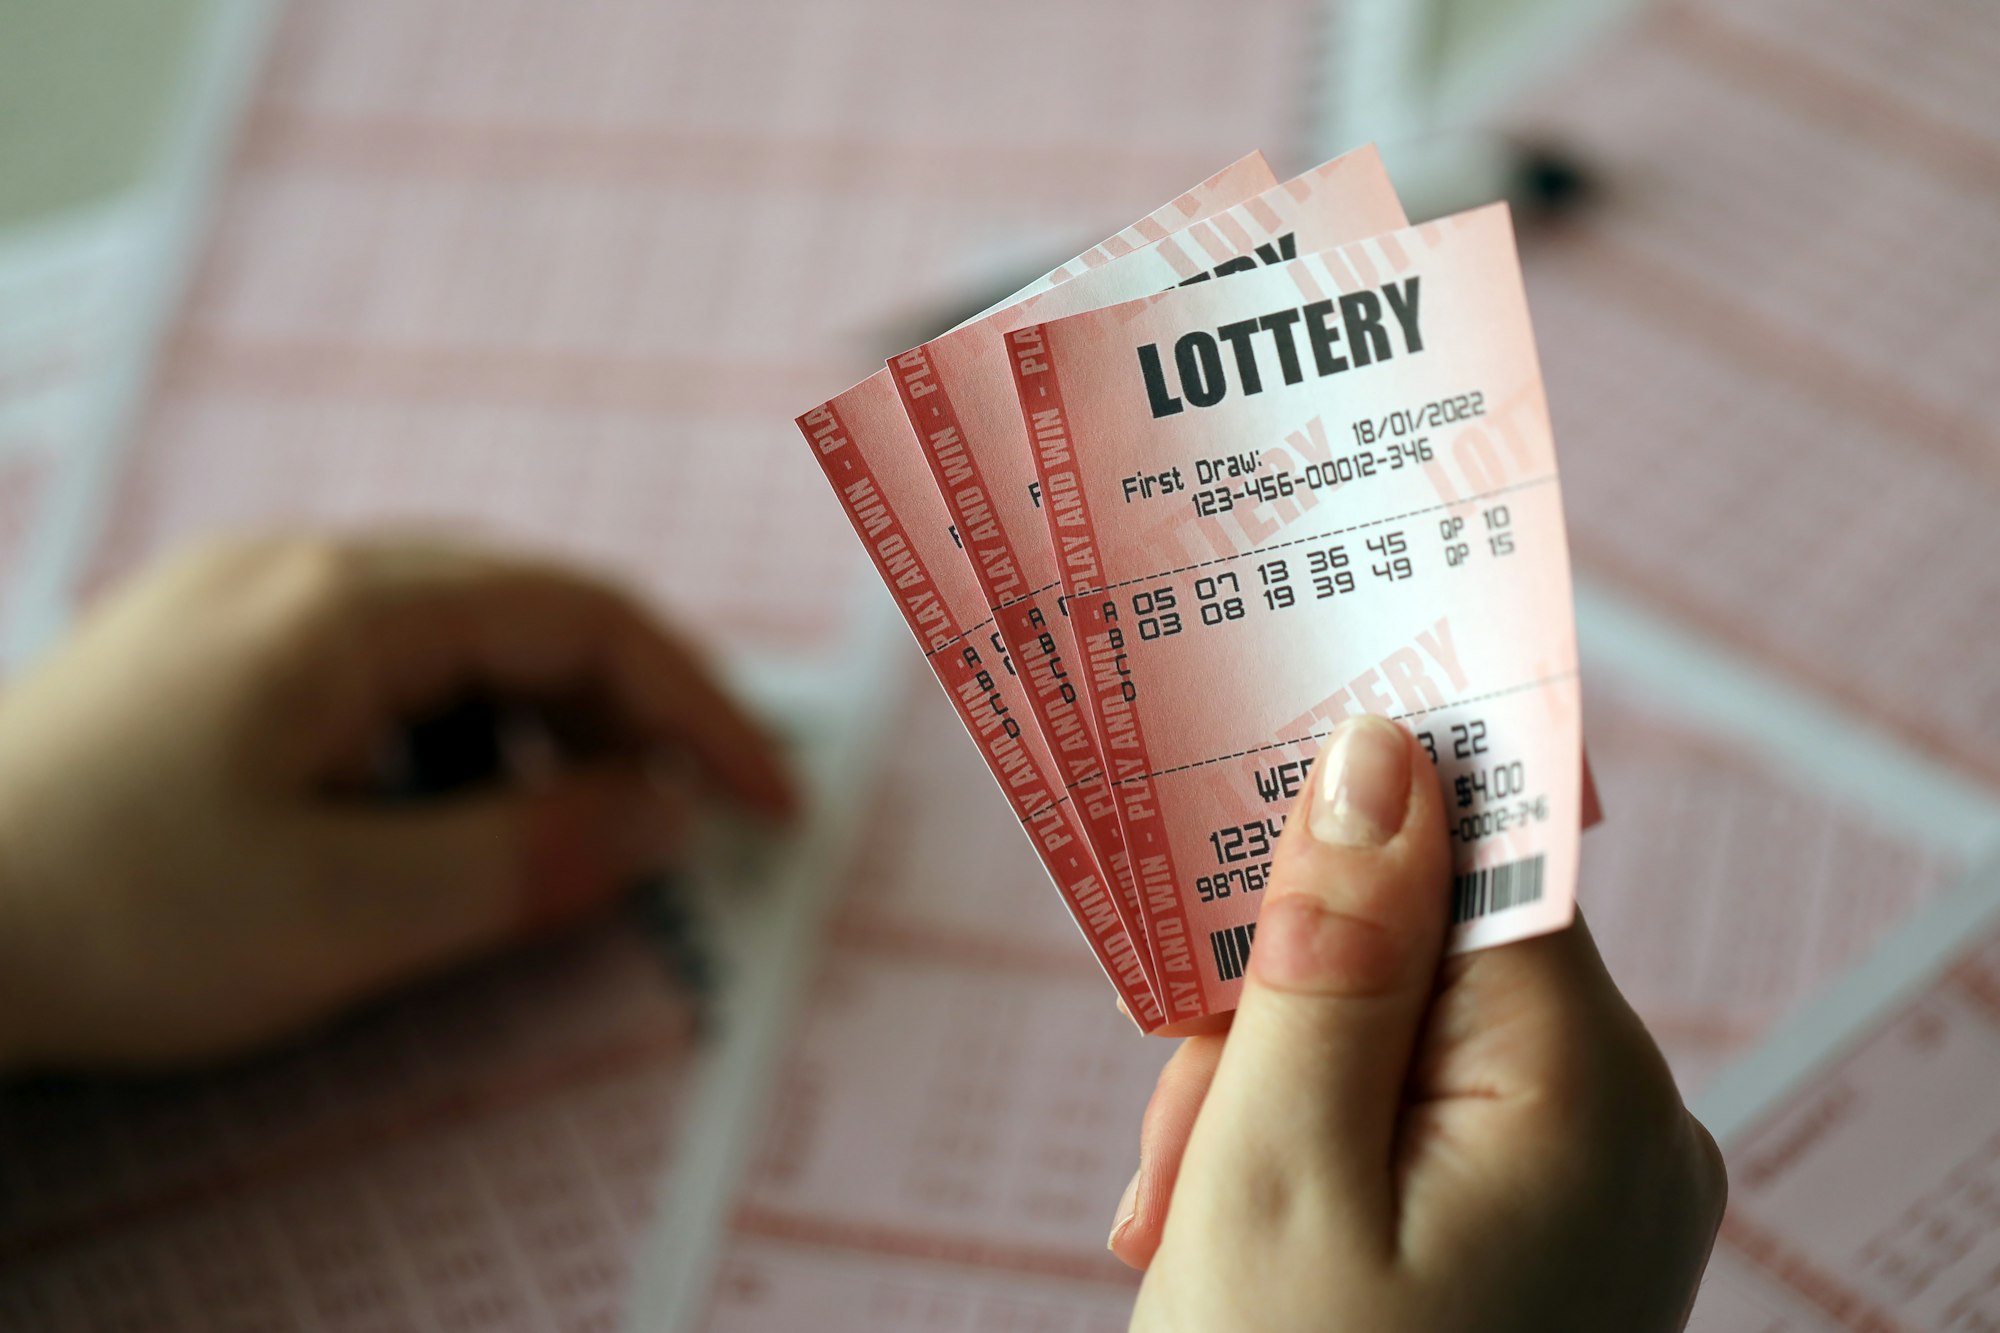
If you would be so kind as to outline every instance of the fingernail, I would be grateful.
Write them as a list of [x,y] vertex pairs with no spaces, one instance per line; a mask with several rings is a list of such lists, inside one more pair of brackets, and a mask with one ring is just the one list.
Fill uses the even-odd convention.
[[1318,762],[1318,784],[1309,815],[1311,833],[1322,843],[1352,847],[1374,847],[1386,842],[1401,828],[1407,808],[1410,779],[1408,743],[1404,732],[1395,724],[1377,716],[1361,716],[1344,721],[1328,741]]
[[1140,1171],[1135,1170],[1119,1201],[1115,1215],[1116,1220],[1107,1240],[1107,1249],[1115,1250],[1118,1241],[1136,1218],[1136,1199],[1140,1181]]

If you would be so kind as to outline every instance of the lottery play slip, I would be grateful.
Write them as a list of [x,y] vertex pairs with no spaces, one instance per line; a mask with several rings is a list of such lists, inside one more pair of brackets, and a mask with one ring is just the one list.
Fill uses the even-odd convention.
[[1572,919],[1579,827],[1595,814],[1582,752],[1569,566],[1555,454],[1508,211],[1498,205],[1410,227],[1374,149],[1362,148],[1279,184],[1260,155],[1245,158],[991,310],[913,350],[797,419],[802,433],[936,675],[1128,1012],[1146,1030],[1232,1008],[1242,984],[1277,836],[1324,739],[1348,715],[1385,714],[1412,730],[1436,764],[1454,838],[1453,948],[1481,948],[1562,928]]

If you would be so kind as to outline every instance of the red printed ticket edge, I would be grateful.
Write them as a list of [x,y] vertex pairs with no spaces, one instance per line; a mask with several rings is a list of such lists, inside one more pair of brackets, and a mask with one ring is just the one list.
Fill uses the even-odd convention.
[[[1078,263],[1072,278],[1100,270],[1053,297],[1054,283],[889,361],[915,439],[962,540],[962,558],[970,568],[1026,692],[1034,718],[1102,865],[1116,886],[1121,917],[1133,941],[1144,943],[1157,992],[1158,965],[1114,793],[1108,790],[1106,753],[1093,710],[1071,682],[1074,665],[1081,661],[1057,577],[1043,578],[1038,565],[1054,562],[1045,526],[1016,531],[1026,520],[1007,521],[1007,503],[994,503],[988,464],[1030,466],[1032,448],[1015,394],[1004,330],[1029,308],[1092,309],[1158,293],[1163,267],[1175,282],[1194,282],[1213,272],[1226,276],[1238,262],[1278,262],[1271,243],[1287,224],[1300,229],[1314,215],[1298,211],[1313,206],[1326,216],[1314,239],[1330,245],[1399,227],[1407,221],[1378,153],[1371,144],[1341,155],[1291,180],[1204,213],[1183,200],[1176,205],[1191,226],[1203,222],[1198,235],[1161,234],[1141,245],[1100,246],[1107,259]],[[1146,276],[1135,284],[1131,269],[1144,260]],[[977,379],[989,378],[993,394],[983,396]]]
[[[1068,855],[1072,846],[1053,847],[1065,837],[1033,822],[1040,814],[1032,800],[1020,800],[1008,774],[1028,772],[1045,785],[1053,768],[1037,728],[1031,736],[1006,736],[1014,747],[1009,755],[997,753],[995,739],[1028,710],[1008,707],[988,708],[983,719],[971,708],[965,682],[950,680],[951,672],[941,668],[927,634],[927,622],[954,599],[931,594],[928,606],[906,596],[898,580],[913,576],[907,563],[913,557],[939,566],[913,575],[923,584],[942,588],[941,580],[962,574],[976,593],[957,623],[962,626],[978,600],[969,565],[950,547],[924,553],[917,532],[949,531],[941,500],[931,491],[927,500],[938,509],[940,522],[924,526],[905,521],[901,532],[883,539],[896,541],[901,570],[885,562],[884,551],[871,542],[868,518],[857,510],[841,481],[849,460],[843,459],[839,469],[821,452],[823,468],[884,581],[930,660],[933,668],[1025,828],[1078,925],[1136,1023],[1149,1031],[1161,1018],[1140,938],[1127,927],[1118,907],[1115,884],[1109,880],[1100,861],[1094,861],[1096,881],[1077,875]],[[1072,266],[1081,263],[1085,269],[1143,245],[1213,211],[1269,187],[1274,177],[1261,154],[1252,152],[1081,256],[1002,303],[1011,306],[1026,293],[1048,289],[1073,276]],[[856,437],[853,444],[879,456],[866,461],[873,472],[866,487],[878,497],[883,493],[880,474],[884,470],[900,475],[915,464],[923,451],[901,418],[902,431],[872,430],[865,441]],[[873,395],[888,378],[884,370],[797,420],[810,442],[832,421],[840,423],[843,439],[849,434],[839,416]],[[989,704],[1019,690],[992,672],[993,687],[986,696]],[[1045,788],[1056,793],[1063,824],[1074,823],[1074,807],[1062,789],[1049,785]],[[1104,929],[1100,899],[1108,897],[1119,928],[1115,933]],[[978,664],[975,646],[967,638],[979,625],[957,631]],[[1144,995],[1128,973],[1134,965],[1138,969]],[[926,499],[911,495],[909,503],[924,506]]]
[[1104,972],[1135,1023],[1149,1033],[1164,1023],[1138,940],[1126,930],[1117,911],[1114,887],[1107,881],[1065,795],[1049,779],[1050,761],[1041,753],[1039,734],[1020,726],[1008,678],[983,658],[973,637],[983,625],[968,624],[952,604],[969,600],[948,595],[947,572],[932,569],[919,524],[941,533],[947,525],[942,503],[927,487],[902,497],[906,503],[932,500],[935,511],[920,517],[891,504],[879,460],[871,458],[867,432],[849,430],[849,419],[871,415],[907,427],[885,369],[795,420],[859,538],[936,676]]
[[[1052,585],[1011,593],[994,585],[993,560],[973,552],[1005,548],[997,560],[1018,571],[1020,565],[1014,546],[986,502],[986,484],[978,467],[960,447],[963,437],[953,405],[935,378],[923,349],[911,349],[888,366],[914,436],[963,545],[962,556],[1021,682],[1032,722],[1050,754],[1057,779],[1082,817],[1085,833],[1114,890],[1114,903],[1128,936],[1146,951],[1144,917],[1117,812],[1106,785],[1101,751],[1084,702],[1067,677],[1064,656],[1075,659],[1066,618],[1043,604],[1056,590]],[[952,476],[952,469],[963,466],[965,476]]]
[[[1152,772],[1143,724],[1129,688],[1113,663],[1094,663],[1079,673],[1101,736],[1119,735],[1122,754],[1113,765],[1113,785],[1130,861],[1140,882],[1140,900],[1154,975],[1163,980],[1158,992],[1172,1022],[1213,1013],[1196,982],[1176,982],[1163,989],[1171,968],[1161,953],[1162,935],[1186,934],[1186,914],[1164,819],[1147,776]],[[1062,425],[1066,451],[1083,447],[1069,434],[1072,420],[1052,354],[1042,352],[1065,319],[1130,309],[1135,314],[1171,293],[1017,326],[1009,332],[1010,361],[1020,413],[1032,440],[1036,415],[1051,413]],[[1057,476],[1048,466],[1043,449],[1032,450],[1045,496],[1063,487],[1075,490],[1075,526],[1066,534],[1051,505],[1043,508],[1048,540],[1057,552],[1081,542],[1097,550],[1096,522],[1081,486],[1073,475]],[[1570,881],[1561,896],[1561,918],[1527,931],[1469,941],[1466,929],[1455,929],[1447,952],[1497,945],[1563,928],[1574,918],[1575,845],[1567,857]],[[1409,245],[1442,224],[1435,222],[1324,248],[1312,257],[1326,256],[1335,270],[1349,268],[1340,252],[1361,242],[1377,242],[1393,252],[1409,253]],[[1601,817],[1587,760],[1581,753],[1580,716],[1575,731],[1579,750],[1578,831]],[[1059,559],[1065,595],[1077,609],[1093,605],[1098,582],[1076,578],[1077,563]],[[1316,281],[1299,261],[1288,265],[1305,291]],[[1489,207],[1441,221],[1445,225],[1477,217]],[[1181,1006],[1191,989],[1196,1004],[1191,1012]],[[1093,558],[1084,565],[1102,570],[1102,561]],[[1156,900],[1170,905],[1163,911],[1153,910]],[[1123,690],[1100,688],[1116,682]]]
[[[1133,880],[1126,865],[1116,815],[1105,792],[1100,763],[1086,757],[1081,781],[1066,771],[1061,756],[1080,746],[1089,755],[1096,748],[1080,709],[1069,706],[1058,725],[1049,724],[1045,693],[1063,687],[1059,680],[1020,678],[1030,702],[1029,712],[1072,811],[1083,810],[1085,833],[1112,893],[1119,920],[1144,962],[1143,928]],[[1184,228],[1276,186],[1275,178],[1261,154],[1253,151],[996,307],[1008,310],[1079,275],[1172,237]],[[933,470],[931,443],[939,433],[949,436],[954,428],[933,418],[952,409],[942,397],[932,404],[922,403],[923,389],[898,376],[896,382],[911,432],[900,440],[886,437],[873,443],[884,452],[901,445],[912,454],[907,464]],[[962,540],[971,541],[981,525],[949,491],[940,495]],[[939,552],[939,560],[957,560],[976,581],[984,578],[984,567],[966,551]],[[1039,619],[1042,610],[1030,606],[1024,615]],[[1044,633],[1062,632],[1061,625],[1044,626]],[[1005,377],[996,364],[995,379],[1004,385]],[[1016,668],[1028,658],[1010,656]]]
[[[1176,912],[1157,909],[1149,901],[1146,867],[1164,864],[1167,889],[1174,909],[1180,909],[1178,877],[1173,874],[1164,823],[1149,806],[1151,799],[1150,783],[1138,780],[1152,771],[1139,714],[1129,693],[1102,687],[1119,684],[1117,663],[1092,661],[1080,654],[1078,675],[1106,758],[1127,858],[1138,884],[1138,899],[1155,990],[1166,1013],[1176,1022],[1201,1014],[1182,1012],[1181,996],[1191,994],[1197,1011],[1206,1010],[1198,982],[1173,983],[1169,959],[1164,956],[1162,932]],[[1031,420],[1035,412],[1053,411],[1064,424],[1070,420],[1057,372],[1046,361],[1031,370],[1029,354],[1010,357],[1024,416]],[[1060,562],[1063,588],[1076,616],[1100,590],[1095,581],[1077,579],[1067,560]],[[1046,325],[1034,324],[1008,333],[1011,347],[1044,347]],[[1059,551],[1076,536],[1057,531],[1053,507],[1044,507],[1051,545]],[[1096,548],[1095,521],[1084,506],[1081,538]],[[1054,495],[1051,472],[1042,465],[1038,450],[1037,465],[1045,496]],[[1080,646],[1085,636],[1079,625],[1075,637]],[[1107,674],[1102,686],[1095,677],[1101,670]],[[1028,407],[1031,387],[1035,394],[1033,410]],[[1175,938],[1185,938],[1184,925]],[[1083,488],[1075,487],[1080,502]]]

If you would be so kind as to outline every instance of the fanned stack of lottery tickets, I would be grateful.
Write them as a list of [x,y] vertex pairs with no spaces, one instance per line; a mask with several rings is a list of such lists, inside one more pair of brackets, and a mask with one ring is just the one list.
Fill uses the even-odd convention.
[[1377,154],[1367,147],[1279,184],[1260,154],[1245,158],[991,310],[917,348],[797,420],[843,508],[1125,1008],[1146,1031],[1235,1006],[1275,842],[1322,739],[1348,714],[1387,714],[1414,732],[1437,761],[1454,840],[1453,949],[1481,948],[1562,928],[1573,915],[1579,828],[1596,816],[1581,746],[1577,662],[1566,539],[1552,437],[1509,216],[1501,204],[1410,227]]

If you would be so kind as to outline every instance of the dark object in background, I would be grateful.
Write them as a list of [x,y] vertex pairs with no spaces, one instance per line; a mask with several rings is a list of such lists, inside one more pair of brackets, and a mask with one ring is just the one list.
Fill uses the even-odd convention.
[[499,785],[508,779],[504,761],[503,729],[506,724],[500,705],[490,696],[475,693],[461,697],[439,710],[409,722],[393,757],[387,761],[383,794],[396,801],[419,801]]
[[1539,222],[1559,220],[1589,205],[1601,193],[1596,177],[1577,156],[1561,146],[1542,142],[1528,142],[1517,145],[1517,155],[1507,196],[1525,221]]
[[[529,749],[552,756],[555,763],[589,752],[589,744],[574,739],[578,729],[530,706],[505,705],[488,693],[473,691],[406,723],[382,760],[380,781],[370,796],[401,804],[437,800],[531,780],[517,757]],[[711,942],[683,877],[662,873],[632,885],[624,897],[624,910],[651,943],[670,976],[695,998],[697,1031],[707,1028],[710,1016],[707,1000],[713,993],[719,974]]]

